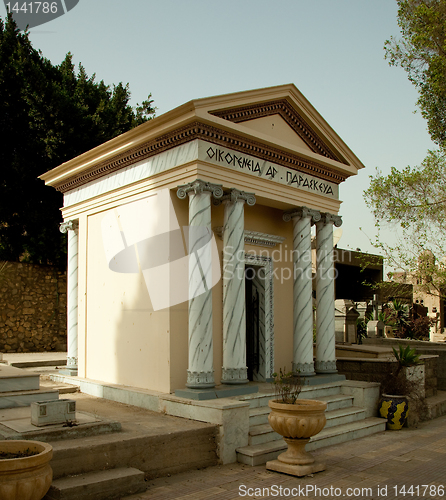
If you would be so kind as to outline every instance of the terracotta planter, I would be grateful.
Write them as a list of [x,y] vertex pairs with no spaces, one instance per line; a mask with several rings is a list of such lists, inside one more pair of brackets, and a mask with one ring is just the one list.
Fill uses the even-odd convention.
[[53,453],[52,446],[46,443],[36,441],[18,440],[9,440],[5,441],[0,441],[0,451],[16,453],[29,449],[39,453],[30,457],[7,459],[0,459],[0,499],[5,500],[41,500],[47,492],[52,482],[52,470],[49,464]]
[[403,427],[408,415],[409,407],[408,398],[405,396],[391,395],[383,394],[379,404],[379,412],[382,417],[387,419],[387,429],[392,430],[399,430]]
[[289,466],[304,466],[284,469],[278,468],[277,461],[268,462],[267,467],[270,468],[274,465],[274,469],[291,474],[304,475],[326,469],[323,464],[319,464],[315,465],[315,460],[313,456],[305,450],[305,446],[309,441],[311,437],[319,433],[324,427],[326,423],[325,411],[328,403],[315,400],[303,400],[297,400],[295,404],[288,404],[277,401],[269,401],[269,406],[272,410],[268,418],[270,424],[273,430],[283,437],[288,446],[287,451],[278,456],[278,461]]

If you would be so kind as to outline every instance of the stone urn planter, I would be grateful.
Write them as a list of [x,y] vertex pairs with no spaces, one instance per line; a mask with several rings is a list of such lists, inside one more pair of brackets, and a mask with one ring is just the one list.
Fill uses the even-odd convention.
[[268,419],[273,430],[282,436],[289,448],[280,455],[277,460],[267,462],[266,467],[267,469],[298,476],[303,476],[325,470],[325,464],[315,461],[314,457],[304,449],[307,443],[324,428],[326,421],[325,412],[328,404],[322,401],[301,399],[292,403],[284,403],[277,400],[269,401],[270,413]]
[[52,469],[49,463],[53,453],[52,446],[46,443],[36,441],[18,440],[9,440],[5,441],[0,441],[0,452],[16,454],[24,454],[28,449],[38,453],[34,455],[17,458],[0,458],[0,500],[41,500],[47,492],[52,482]]

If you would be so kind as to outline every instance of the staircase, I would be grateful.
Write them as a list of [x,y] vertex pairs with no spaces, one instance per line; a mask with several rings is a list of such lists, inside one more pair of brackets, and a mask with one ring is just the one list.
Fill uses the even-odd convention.
[[16,367],[0,364],[0,409],[4,409],[17,407],[28,406],[33,402],[49,400],[57,400],[59,397],[59,391],[51,388],[40,388],[39,374],[21,369]]
[[[376,384],[369,384],[365,382],[344,381],[334,383],[303,387],[300,395],[300,399],[315,399],[327,402],[328,406],[326,413],[327,423],[323,430],[317,435],[312,438],[306,449],[310,451],[315,449],[340,443],[384,431],[386,427],[386,420],[372,416],[376,411],[370,392]],[[280,435],[274,432],[268,423],[268,415],[270,411],[268,401],[275,398],[274,391],[268,393],[258,393],[241,397],[240,399],[250,403],[249,432],[248,445],[237,449],[237,461],[252,466],[263,464],[270,460],[274,460],[288,447]],[[366,408],[359,406],[358,402],[367,404]],[[369,391],[366,396],[364,391]]]

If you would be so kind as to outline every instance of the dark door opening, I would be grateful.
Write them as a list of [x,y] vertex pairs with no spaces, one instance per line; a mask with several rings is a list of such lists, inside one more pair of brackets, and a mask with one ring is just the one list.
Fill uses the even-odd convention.
[[260,296],[257,283],[255,279],[257,274],[255,267],[247,266],[245,270],[245,293],[246,315],[246,353],[248,378],[250,381],[259,380],[258,376],[260,369],[261,358],[260,354],[261,348],[260,302]]

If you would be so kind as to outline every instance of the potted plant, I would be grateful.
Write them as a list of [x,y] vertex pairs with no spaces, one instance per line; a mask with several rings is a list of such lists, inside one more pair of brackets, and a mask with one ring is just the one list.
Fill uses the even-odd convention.
[[52,446],[46,443],[37,441],[19,440],[8,440],[4,441],[0,441],[0,499],[5,500],[41,500],[47,492],[52,482],[52,469],[49,463],[52,457]]
[[309,442],[311,437],[316,435],[322,430],[326,423],[325,411],[327,407],[327,402],[314,400],[298,399],[301,390],[300,375],[280,369],[279,373],[273,373],[276,399],[269,401],[270,413],[268,417],[269,423],[274,431],[281,435],[288,446],[286,451],[278,456],[277,460],[271,461],[266,464],[267,469],[273,470],[299,476],[321,471],[325,469],[325,464],[317,463],[312,455],[305,450],[305,446]]
[[397,363],[396,369],[390,371],[389,375],[381,385],[381,389],[382,393],[379,406],[379,412],[381,416],[387,419],[387,429],[393,430],[397,430],[402,428],[407,419],[409,408],[409,399],[412,407],[420,408],[423,404],[424,399],[419,388],[420,381],[409,380],[404,369],[421,364],[420,355],[408,345],[404,349],[401,344],[398,344],[398,350],[393,347],[393,353]]

